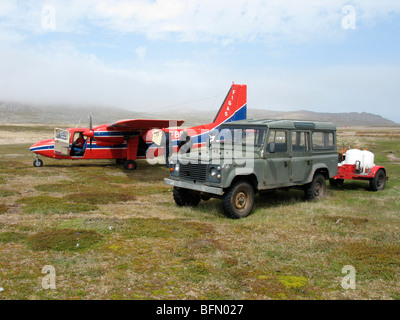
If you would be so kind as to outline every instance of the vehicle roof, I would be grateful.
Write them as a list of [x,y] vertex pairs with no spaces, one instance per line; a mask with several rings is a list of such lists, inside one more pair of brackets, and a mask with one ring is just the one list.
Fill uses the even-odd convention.
[[247,119],[245,120],[235,121],[223,124],[223,126],[232,126],[241,125],[247,126],[251,125],[260,126],[267,126],[274,129],[300,129],[323,130],[336,130],[336,125],[331,122],[320,121],[304,120],[292,120],[262,119]]

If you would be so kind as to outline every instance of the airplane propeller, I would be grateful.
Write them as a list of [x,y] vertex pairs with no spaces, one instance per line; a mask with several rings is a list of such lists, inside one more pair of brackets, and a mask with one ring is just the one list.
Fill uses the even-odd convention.
[[[92,116],[93,115],[89,114],[89,129],[91,133],[93,132],[92,125]],[[93,136],[92,134],[89,139],[91,140],[89,140],[90,144],[90,150],[92,150],[92,146]]]
[[86,130],[83,134],[87,137],[88,137],[90,145],[90,150],[92,150],[92,144],[94,135],[92,121],[92,116],[93,115],[89,114],[88,119],[88,130]]

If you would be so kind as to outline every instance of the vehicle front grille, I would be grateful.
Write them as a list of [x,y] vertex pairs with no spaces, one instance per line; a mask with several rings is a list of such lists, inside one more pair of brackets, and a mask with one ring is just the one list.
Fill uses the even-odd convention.
[[207,177],[207,165],[205,164],[195,164],[187,163],[189,164],[180,165],[180,178],[182,179],[201,182],[205,182]]

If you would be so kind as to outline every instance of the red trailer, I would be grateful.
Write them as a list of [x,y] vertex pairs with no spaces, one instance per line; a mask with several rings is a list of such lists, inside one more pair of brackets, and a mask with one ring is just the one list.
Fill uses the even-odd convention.
[[368,150],[351,149],[349,150],[344,150],[339,155],[338,174],[329,180],[332,186],[342,186],[345,180],[364,180],[370,182],[370,191],[379,191],[383,190],[388,179],[386,169],[382,166],[375,165],[374,160],[374,154]]

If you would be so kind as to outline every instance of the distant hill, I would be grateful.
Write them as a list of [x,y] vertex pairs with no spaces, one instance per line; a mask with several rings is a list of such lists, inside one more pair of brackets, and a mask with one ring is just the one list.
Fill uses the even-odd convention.
[[395,122],[378,115],[364,112],[359,113],[355,112],[347,113],[322,113],[300,110],[302,111],[286,112],[282,112],[254,109],[248,109],[248,118],[260,118],[283,119],[299,119],[303,120],[326,121],[334,122],[339,127],[344,126],[348,126],[352,127],[357,126],[373,126],[377,127],[394,126],[400,126]]
[[[218,110],[205,110],[201,111],[182,108],[177,108],[153,112],[144,112],[130,111],[125,109],[113,107],[112,108],[100,107],[43,106],[19,104],[15,103],[0,103],[0,123],[5,124],[42,124],[65,125],[86,127],[88,122],[88,114],[92,114],[94,125],[109,123],[117,120],[124,119],[144,118],[185,120],[184,126],[192,126],[212,122]],[[248,108],[248,118],[271,119],[292,119],[322,121],[330,121],[335,123],[338,127],[343,126],[398,126],[400,125],[381,116],[364,112],[360,113],[322,113],[300,110],[302,111],[286,112]]]

